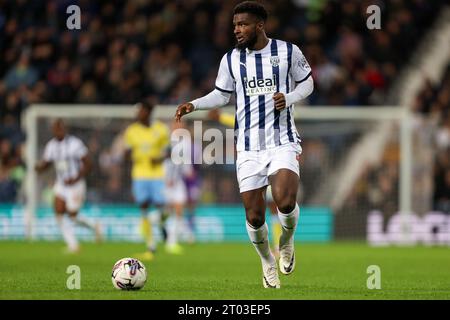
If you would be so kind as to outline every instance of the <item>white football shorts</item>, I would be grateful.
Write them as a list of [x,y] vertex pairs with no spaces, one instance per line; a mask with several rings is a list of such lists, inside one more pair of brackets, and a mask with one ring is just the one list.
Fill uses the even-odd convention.
[[298,158],[302,151],[300,144],[291,143],[264,150],[256,151],[239,151],[237,154],[236,167],[240,193],[260,188],[269,185],[269,176],[274,174],[281,169],[288,169],[299,175],[299,162]]
[[54,191],[55,195],[65,201],[66,208],[68,212],[78,212],[82,206],[85,200],[86,192],[86,184],[84,180],[82,180],[72,185],[66,185],[61,182],[57,182],[54,187]]

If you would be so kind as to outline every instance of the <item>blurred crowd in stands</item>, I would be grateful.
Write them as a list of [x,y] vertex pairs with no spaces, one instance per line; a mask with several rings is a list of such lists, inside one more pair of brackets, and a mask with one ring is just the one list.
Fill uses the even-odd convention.
[[[450,63],[443,75],[443,79],[437,83],[427,80],[418,94],[412,107],[415,112],[413,142],[413,183],[412,187],[413,193],[413,207],[418,215],[433,211],[437,211],[450,214],[450,80]],[[348,212],[355,212],[355,208],[360,207],[362,203],[366,204],[367,208],[380,210],[386,218],[398,212],[399,182],[399,173],[400,147],[398,139],[393,136],[385,150],[380,162],[376,167],[368,166],[363,175],[359,179],[341,211]],[[383,220],[386,226],[388,219]],[[345,220],[342,225],[346,227]],[[427,203],[431,197],[431,203]]]
[[438,83],[432,83],[429,79],[418,96],[414,107],[415,111],[423,114],[435,129],[435,134],[432,138],[431,143],[435,152],[435,160],[433,172],[434,184],[433,209],[439,211],[450,213],[450,88],[450,63],[447,68],[442,81]]
[[[177,104],[207,93],[213,88],[220,59],[235,43],[232,31],[232,10],[238,0],[184,0],[176,1],[154,0],[117,1],[61,0],[0,0],[0,201],[10,201],[16,198],[17,188],[23,176],[23,142],[26,137],[20,128],[20,118],[24,110],[32,103],[133,104],[144,98],[155,98],[160,104]],[[269,37],[279,38],[299,45],[311,65],[315,82],[315,90],[305,103],[311,105],[332,105],[359,106],[384,104],[390,86],[410,56],[421,37],[431,25],[445,0],[378,0],[374,1],[354,0],[343,1],[329,0],[275,0],[263,2],[271,14],[265,26]],[[66,26],[66,7],[77,3],[81,9],[81,30],[68,30]],[[366,25],[367,6],[377,4],[381,9],[381,30],[369,30]],[[435,113],[429,98],[423,100],[423,112]]]

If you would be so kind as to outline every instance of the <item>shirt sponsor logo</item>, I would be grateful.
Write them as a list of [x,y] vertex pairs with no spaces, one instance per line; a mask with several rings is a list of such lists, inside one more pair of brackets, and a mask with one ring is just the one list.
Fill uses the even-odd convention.
[[244,85],[245,91],[247,96],[256,96],[269,94],[273,94],[277,92],[276,78],[274,74],[273,78],[258,79],[254,77],[250,79],[244,78]]

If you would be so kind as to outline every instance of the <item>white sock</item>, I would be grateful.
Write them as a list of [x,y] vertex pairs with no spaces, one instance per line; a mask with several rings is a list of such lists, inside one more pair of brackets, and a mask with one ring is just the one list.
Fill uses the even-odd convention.
[[282,213],[278,209],[278,215],[282,229],[282,233],[280,237],[279,247],[280,246],[281,247],[293,239],[294,234],[297,227],[299,216],[299,207],[297,203],[293,211],[287,214]]
[[74,251],[78,250],[79,247],[78,242],[75,236],[74,229],[71,221],[68,218],[65,222],[62,216],[57,216],[57,223],[62,233],[64,239],[66,243],[70,250]]
[[260,227],[257,230],[246,221],[246,226],[249,237],[261,259],[264,263],[269,264],[275,264],[275,259],[270,249],[268,237],[268,227],[266,223],[265,223]]
[[175,216],[173,225],[168,235],[168,245],[174,245],[178,243],[178,240],[181,227],[183,221],[182,217]]
[[91,230],[95,230],[95,225],[85,218],[83,217],[77,216],[72,218],[75,223],[79,226],[81,226],[85,228],[87,228]]

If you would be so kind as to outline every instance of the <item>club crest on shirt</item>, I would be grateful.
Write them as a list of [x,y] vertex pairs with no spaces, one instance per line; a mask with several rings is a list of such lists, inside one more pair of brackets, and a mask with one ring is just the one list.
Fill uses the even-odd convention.
[[273,67],[278,67],[278,66],[280,62],[280,60],[279,56],[271,56],[270,58],[270,62]]

